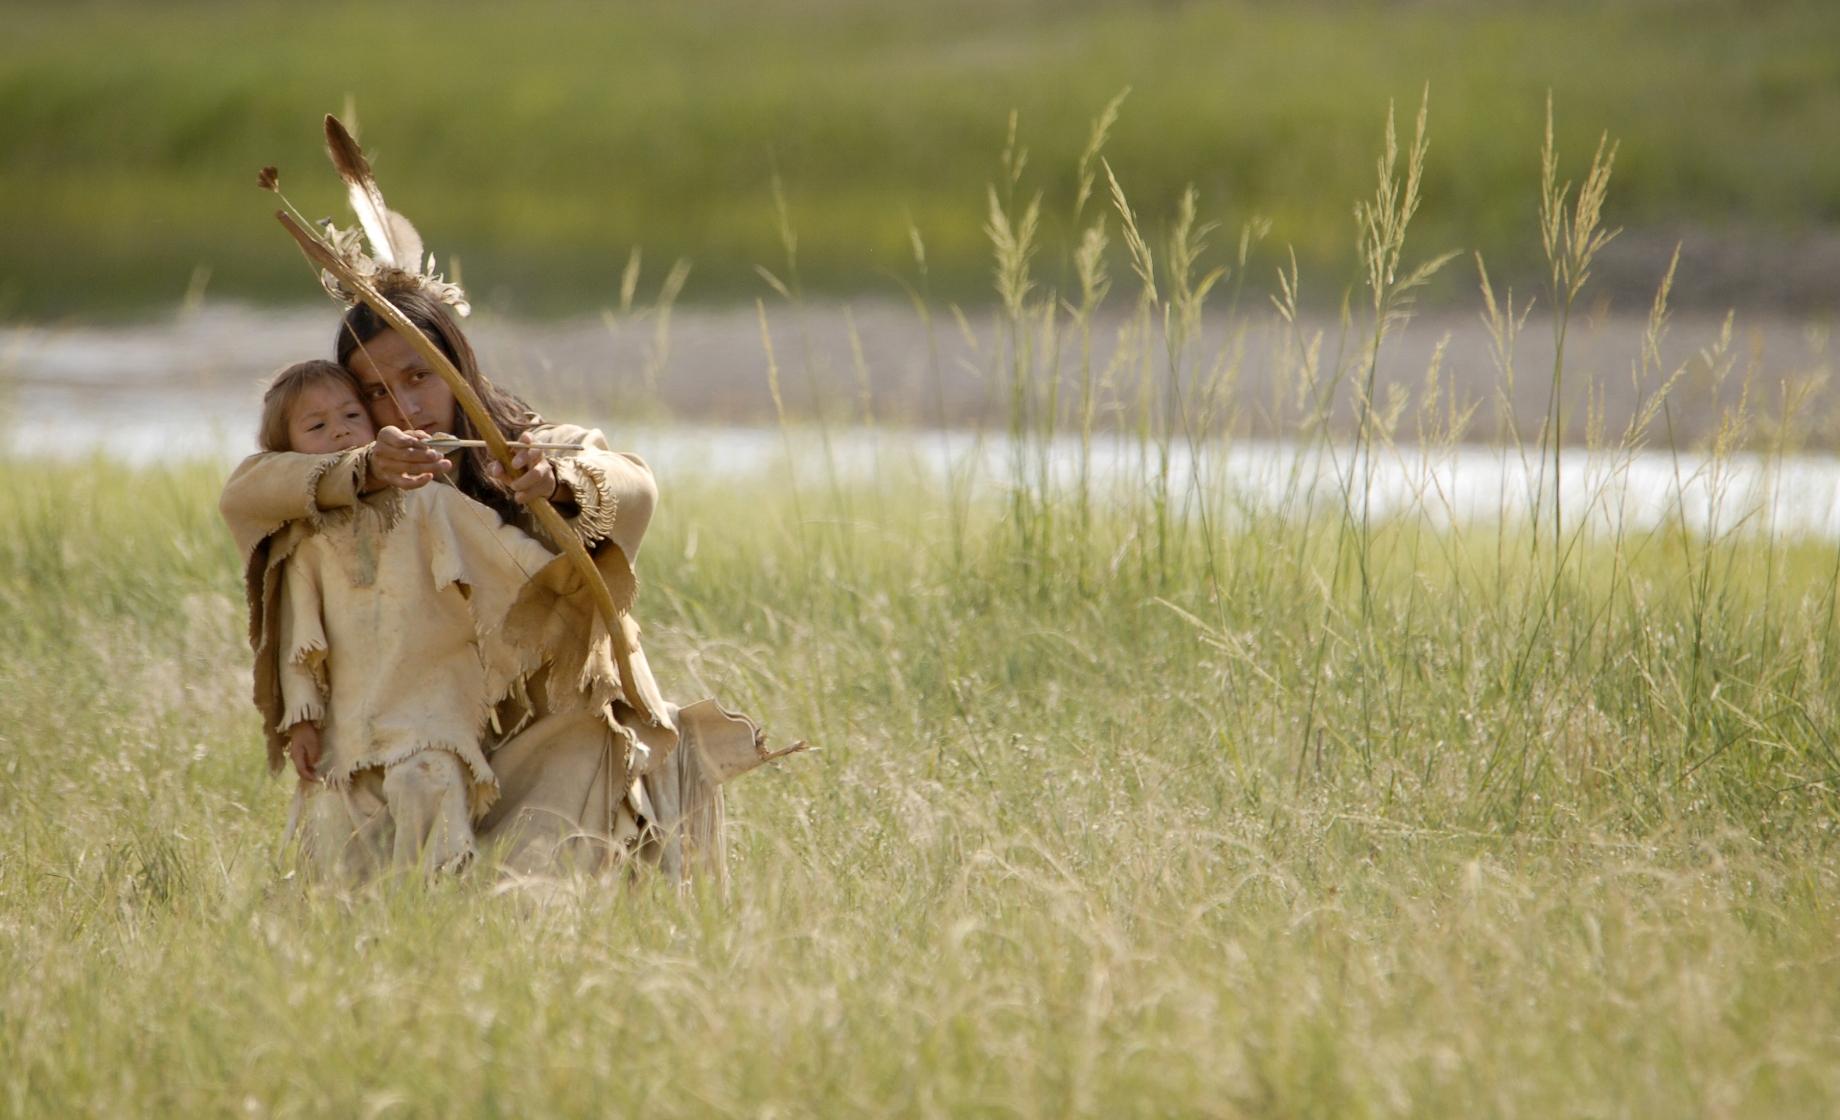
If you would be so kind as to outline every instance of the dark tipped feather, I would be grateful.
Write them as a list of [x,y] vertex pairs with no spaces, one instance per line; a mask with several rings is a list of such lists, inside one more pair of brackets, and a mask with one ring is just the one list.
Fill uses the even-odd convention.
[[337,172],[347,185],[349,201],[371,246],[373,255],[379,264],[412,272],[419,270],[423,254],[421,238],[406,219],[388,209],[360,146],[336,117],[327,115],[325,125],[328,153]]
[[324,128],[330,155],[342,178],[362,180],[371,178],[372,172],[359,144],[336,116],[329,114],[324,119]]

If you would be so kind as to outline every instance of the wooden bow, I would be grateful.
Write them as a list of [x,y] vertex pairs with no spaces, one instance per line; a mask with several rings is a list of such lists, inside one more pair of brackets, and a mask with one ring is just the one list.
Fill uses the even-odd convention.
[[[512,478],[512,446],[484,406],[476,392],[442,351],[366,280],[354,272],[326,242],[283,210],[275,214],[311,263],[337,277],[346,290],[363,301],[420,354],[445,381],[476,431],[483,437],[489,452]],[[664,723],[637,684],[632,662],[634,647],[627,630],[624,613],[619,610],[602,576],[577,535],[547,499],[533,498],[527,507],[581,575],[608,630],[626,704],[655,727]]]

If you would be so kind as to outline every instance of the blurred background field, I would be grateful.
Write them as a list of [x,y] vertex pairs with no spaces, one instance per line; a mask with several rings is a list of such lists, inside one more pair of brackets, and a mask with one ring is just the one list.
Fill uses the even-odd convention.
[[[1355,276],[1348,204],[1367,189],[1384,105],[1432,92],[1434,136],[1417,236],[1427,250],[1482,251],[1505,282],[1536,276],[1535,190],[1543,98],[1554,91],[1567,164],[1583,162],[1602,131],[1621,141],[1610,221],[1628,230],[1599,265],[1599,297],[1643,308],[1676,240],[1686,244],[1677,297],[1685,306],[1831,312],[1840,286],[1840,84],[1840,8],[1821,2],[1726,3],[1707,0],[1251,4],[975,2],[889,4],[844,0],[591,4],[554,0],[508,5],[455,0],[438,4],[0,4],[0,316],[98,318],[167,308],[188,295],[297,304],[316,295],[252,183],[257,167],[278,163],[287,190],[310,214],[344,215],[320,149],[317,118],[352,99],[384,187],[442,255],[457,254],[483,308],[526,317],[593,311],[616,303],[629,251],[642,246],[652,286],[680,256],[693,262],[684,298],[719,303],[764,292],[753,266],[783,263],[770,183],[781,181],[812,294],[901,296],[892,276],[914,280],[908,222],[925,236],[934,293],[975,303],[990,292],[983,186],[994,179],[1011,108],[1029,153],[1020,191],[1043,191],[1046,238],[1067,245],[1078,154],[1101,107],[1130,88],[1107,154],[1140,211],[1161,224],[1187,183],[1199,188],[1201,215],[1234,232],[1257,217],[1271,222],[1251,271],[1259,291],[1292,245],[1311,280],[1305,298],[1331,310]],[[1431,291],[1448,302],[1473,291],[1467,271]]]

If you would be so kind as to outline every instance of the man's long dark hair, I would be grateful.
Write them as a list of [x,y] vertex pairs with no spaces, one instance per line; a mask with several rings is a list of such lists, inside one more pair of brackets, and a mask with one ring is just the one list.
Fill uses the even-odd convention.
[[[445,306],[415,290],[392,292],[387,299],[446,356],[483,401],[487,411],[507,438],[514,440],[527,429],[543,422],[521,399],[495,386],[480,370],[475,352]],[[486,469],[491,460],[484,448],[465,448],[451,454],[457,466],[454,481],[463,492],[497,511],[508,522],[518,522],[521,510],[507,488],[489,478]],[[337,362],[350,371],[352,357],[364,345],[391,328],[375,311],[361,301],[350,308],[341,321],[336,348]],[[453,437],[480,438],[467,415],[456,402]]]

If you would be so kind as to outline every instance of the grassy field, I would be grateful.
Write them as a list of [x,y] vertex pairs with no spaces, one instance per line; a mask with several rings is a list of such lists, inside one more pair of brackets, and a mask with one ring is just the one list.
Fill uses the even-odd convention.
[[[1635,286],[1646,289],[1677,235],[1705,231],[1731,244],[1790,252],[1840,221],[1840,154],[1818,141],[1840,122],[1840,15],[1832,4],[1641,0],[1631,3],[1042,3],[889,5],[857,0],[592,5],[552,0],[509,7],[463,0],[437,4],[1,4],[0,75],[0,315],[95,315],[169,305],[197,287],[236,298],[307,301],[315,291],[252,186],[255,169],[271,162],[311,214],[344,213],[318,145],[317,119],[353,95],[384,186],[442,253],[457,253],[485,306],[515,312],[590,310],[616,303],[629,250],[643,247],[649,292],[680,255],[694,261],[686,297],[713,300],[763,291],[752,267],[783,261],[771,184],[779,176],[812,290],[897,293],[889,274],[912,278],[909,221],[926,237],[935,291],[960,298],[988,292],[985,185],[997,178],[1009,110],[1018,110],[1029,157],[1018,191],[1042,191],[1049,242],[1070,245],[1077,156],[1101,107],[1131,87],[1108,152],[1123,182],[1160,228],[1187,183],[1199,188],[1202,216],[1235,231],[1258,215],[1271,223],[1255,267],[1260,291],[1289,244],[1319,281],[1305,296],[1330,307],[1352,277],[1347,202],[1369,177],[1373,139],[1388,99],[1411,105],[1428,82],[1439,141],[1428,161],[1423,225],[1428,245],[1485,252],[1505,273],[1530,264],[1535,153],[1545,92],[1556,90],[1562,151],[1581,161],[1603,130],[1622,141],[1614,223],[1641,232],[1649,249]],[[1756,297],[1714,257],[1704,265],[1713,305]],[[1792,286],[1770,298],[1828,299]]]
[[[1524,188],[1546,217],[1554,364],[1517,375],[1550,387],[1546,419],[1520,436],[1506,418],[1524,299],[1484,298],[1501,353],[1494,436],[1530,466],[1526,512],[1455,524],[1435,487],[1391,511],[1372,507],[1372,461],[1403,445],[1436,457],[1487,428],[1490,403],[1455,399],[1434,364],[1416,390],[1377,392],[1375,372],[1423,277],[1413,202],[1429,173],[1409,118],[1360,213],[1361,290],[1338,340],[1306,325],[1287,295],[1276,313],[1292,329],[1276,404],[1295,413],[1298,446],[1334,457],[1336,472],[1259,503],[1185,460],[1220,423],[1235,352],[1204,352],[1210,287],[1198,210],[1178,204],[1166,238],[1140,230],[1126,197],[1109,200],[1116,269],[1088,236],[1059,302],[1044,281],[1025,197],[987,214],[997,261],[995,332],[974,349],[1008,421],[1011,485],[907,470],[825,471],[833,428],[783,425],[787,451],[819,469],[754,478],[670,477],[641,561],[648,651],[672,695],[714,694],[821,750],[736,784],[732,890],[679,896],[655,882],[504,892],[485,874],[437,884],[385,883],[351,897],[303,891],[277,852],[287,790],[264,776],[246,681],[237,564],[213,509],[222,469],[8,463],[0,494],[0,1016],[0,1112],[21,1115],[898,1114],[928,1116],[1830,1116],[1840,1105],[1840,1006],[1831,984],[1840,940],[1840,543],[1795,537],[1735,501],[1707,523],[1680,513],[1639,532],[1616,518],[1615,480],[1637,450],[1673,451],[1715,496],[1742,450],[1765,469],[1831,412],[1813,405],[1822,370],[1774,404],[1741,392],[1696,461],[1671,427],[1682,392],[1750,385],[1743,343],[1728,335],[1677,366],[1663,360],[1668,288],[1656,293],[1626,427],[1564,405],[1599,376],[1568,368],[1562,343],[1600,245],[1603,176],[1567,153]],[[760,312],[773,399],[803,377],[797,292]],[[1586,519],[1554,483],[1581,442],[1610,469]],[[1099,414],[1136,442],[1124,476],[1087,473]],[[1103,369],[1090,356],[1096,299],[1111,286],[1127,312]],[[915,301],[923,322],[954,330],[936,302]]]
[[0,487],[0,696],[0,1113],[11,1115],[499,1115],[509,1113],[1338,1116],[1831,1115],[1840,1100],[1840,1010],[1831,985],[1840,919],[1835,823],[1840,674],[1833,543],[1682,534],[1583,538],[1557,591],[1523,527],[1434,530],[1415,514],[1373,528],[1365,598],[1335,510],[1242,518],[1210,545],[1192,527],[1160,551],[1129,500],[1030,557],[1001,505],[958,502],[891,472],[860,489],[665,480],[667,501],[646,548],[643,611],[654,659],[678,696],[709,689],[822,751],[737,785],[731,897],[587,886],[540,904],[474,879],[344,898],[306,895],[278,869],[286,785],[265,778],[246,681],[234,558],[214,513],[217,470],[58,472],[13,463]]

